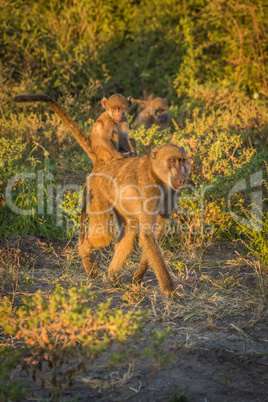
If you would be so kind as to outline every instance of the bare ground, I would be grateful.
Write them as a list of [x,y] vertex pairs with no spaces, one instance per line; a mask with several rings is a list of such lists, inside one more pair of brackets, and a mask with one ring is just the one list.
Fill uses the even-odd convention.
[[[139,252],[135,253],[122,274],[122,280],[126,285],[113,289],[105,280],[105,271],[111,255],[110,250],[99,253],[101,268],[101,276],[93,284],[93,288],[103,287],[106,293],[113,296],[113,306],[117,308],[136,307],[153,310],[147,325],[155,324],[160,328],[171,327],[172,331],[167,335],[163,347],[167,354],[173,355],[173,361],[164,365],[160,371],[150,361],[128,362],[107,369],[108,354],[104,354],[87,372],[77,377],[70,388],[62,395],[61,400],[68,401],[167,401],[208,401],[268,401],[268,334],[267,330],[268,316],[266,288],[260,273],[254,271],[252,262],[243,257],[243,251],[228,243],[223,243],[209,248],[201,257],[189,258],[175,250],[165,250],[165,256],[177,285],[178,295],[176,300],[171,301],[163,299],[159,291],[153,272],[148,272],[140,289],[131,285],[131,276],[139,258]],[[76,286],[87,281],[78,256],[76,245],[63,241],[54,241],[25,235],[19,238],[0,240],[0,278],[5,275],[4,285],[0,287],[1,293],[15,299],[17,294],[29,295],[40,289],[45,292],[52,291],[57,283],[67,287]],[[48,393],[18,368],[13,372],[13,379],[28,389],[23,401],[48,399]],[[33,279],[34,285],[25,284],[24,276]],[[181,269],[176,268],[176,261],[185,261]],[[6,280],[6,275],[10,275],[10,281]]]

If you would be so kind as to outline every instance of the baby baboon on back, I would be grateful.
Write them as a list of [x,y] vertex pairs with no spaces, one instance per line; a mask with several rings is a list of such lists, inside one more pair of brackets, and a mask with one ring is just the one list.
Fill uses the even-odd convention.
[[169,109],[167,101],[165,98],[157,97],[152,93],[147,99],[138,101],[139,105],[138,110],[138,114],[137,118],[139,126],[143,125],[146,129],[150,128],[154,124],[158,126],[159,130],[163,130],[169,127],[170,121]]
[[134,139],[129,139],[128,136],[129,126],[127,118],[125,115],[126,110],[134,104],[134,100],[130,97],[126,98],[122,95],[116,94],[111,96],[107,99],[104,97],[101,102],[102,105],[105,110],[93,125],[91,133],[91,144],[94,151],[97,156],[99,161],[105,162],[107,160],[114,158],[120,158],[121,153],[122,154],[136,155],[136,143]]
[[127,100],[123,95],[116,94],[111,96],[107,101],[106,97],[102,99],[102,106],[106,109],[93,125],[91,133],[91,140],[82,132],[78,126],[62,108],[59,104],[47,95],[36,95],[19,95],[14,98],[14,102],[35,102],[40,101],[48,103],[50,106],[70,130],[79,143],[94,163],[102,163],[112,158],[122,158],[122,156],[127,154],[132,155],[136,154],[136,143],[134,139],[128,139],[128,121],[124,113],[134,102],[130,96]]

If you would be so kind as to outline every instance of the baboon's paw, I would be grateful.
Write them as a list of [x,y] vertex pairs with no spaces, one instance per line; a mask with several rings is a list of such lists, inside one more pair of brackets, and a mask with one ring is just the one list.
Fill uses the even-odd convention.
[[142,283],[143,277],[144,275],[137,272],[135,272],[132,277],[132,284],[138,285]]
[[93,279],[97,278],[99,274],[99,270],[97,265],[94,261],[93,263],[87,259],[83,259],[83,266],[88,276]]
[[119,277],[113,274],[114,275],[109,275],[107,279],[107,284],[108,282],[111,287],[119,288],[117,287],[123,287],[125,284]]
[[164,296],[170,299],[173,299],[175,294],[175,289],[173,283],[172,283],[167,286],[167,285],[163,287],[161,287],[161,291],[163,295]]

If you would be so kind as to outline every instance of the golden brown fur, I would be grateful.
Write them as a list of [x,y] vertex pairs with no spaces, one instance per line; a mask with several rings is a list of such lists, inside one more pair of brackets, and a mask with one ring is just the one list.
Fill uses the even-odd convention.
[[125,115],[126,110],[134,104],[133,98],[129,97],[126,99],[123,95],[115,94],[106,99],[105,96],[102,100],[102,105],[105,110],[93,125],[91,133],[91,144],[94,151],[98,158],[98,162],[104,162],[113,158],[118,159],[126,154],[131,155],[136,154],[136,144],[134,139],[129,139],[128,136],[129,126],[127,118]]
[[[133,278],[134,283],[141,280],[148,267],[148,263],[152,267],[160,284],[161,290],[164,294],[170,294],[175,290],[160,250],[158,242],[162,235],[166,220],[170,215],[174,206],[174,199],[176,192],[185,184],[190,167],[183,149],[173,144],[167,144],[158,149],[153,150],[150,155],[146,155],[141,157],[112,160],[107,164],[97,166],[89,176],[85,193],[79,244],[79,249],[86,272],[94,277],[99,271],[93,255],[93,250],[109,245],[113,237],[113,233],[110,226],[112,212],[115,214],[120,230],[113,258],[108,270],[109,278],[117,277],[127,258],[132,251],[135,237],[139,232],[139,240],[144,252],[138,269]],[[89,215],[89,229],[85,228],[85,222],[86,208]]]

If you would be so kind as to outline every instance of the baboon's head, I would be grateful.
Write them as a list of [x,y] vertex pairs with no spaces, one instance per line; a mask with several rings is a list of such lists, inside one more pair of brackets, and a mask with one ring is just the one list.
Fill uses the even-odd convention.
[[169,110],[167,101],[165,98],[157,97],[152,100],[152,106],[153,114],[155,118],[156,124],[160,124],[166,122],[168,118],[169,114]]
[[148,128],[155,124],[162,130],[169,127],[170,116],[168,104],[166,98],[156,97],[152,94],[145,100],[136,100],[136,103],[139,103],[138,112],[139,112],[138,117],[139,125],[143,125]]
[[120,123],[122,120],[124,116],[127,109],[131,107],[134,103],[134,100],[130,96],[127,98],[120,94],[113,94],[115,95],[111,95],[108,99],[104,97],[101,102],[103,108],[108,112],[112,119],[115,123]]
[[183,147],[179,147],[173,144],[164,144],[161,148],[157,149],[153,149],[150,155],[152,162],[152,167],[154,172],[161,181],[166,187],[170,187],[176,191],[180,189],[183,185],[187,184],[187,177],[190,171],[190,164],[188,160]]

